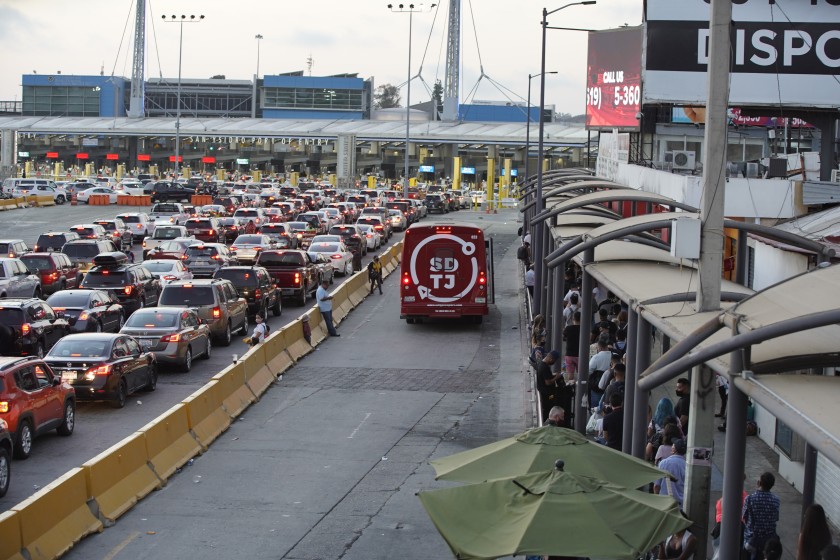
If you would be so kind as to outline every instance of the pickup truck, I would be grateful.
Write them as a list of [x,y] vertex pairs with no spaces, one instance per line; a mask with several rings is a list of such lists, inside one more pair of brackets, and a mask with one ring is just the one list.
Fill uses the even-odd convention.
[[167,202],[154,204],[151,209],[149,216],[150,221],[160,223],[179,225],[183,225],[191,216],[185,210],[183,204]]
[[294,298],[295,302],[302,306],[306,304],[306,299],[309,294],[314,294],[319,285],[319,269],[313,259],[306,251],[286,249],[287,250],[267,250],[260,252],[255,264],[266,269],[281,292],[282,297]]
[[144,260],[149,252],[156,248],[163,242],[178,238],[187,237],[192,237],[185,226],[177,225],[158,224],[155,227],[152,235],[145,238],[142,244],[142,249]]

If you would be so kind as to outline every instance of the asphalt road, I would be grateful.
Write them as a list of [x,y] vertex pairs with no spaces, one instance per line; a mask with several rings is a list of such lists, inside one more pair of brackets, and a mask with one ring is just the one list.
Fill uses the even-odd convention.
[[[64,558],[89,560],[199,558],[300,559],[424,559],[452,557],[414,495],[419,490],[437,486],[428,460],[508,436],[527,427],[529,398],[521,373],[524,361],[520,331],[521,281],[515,256],[516,214],[512,211],[494,216],[464,212],[454,218],[478,222],[495,240],[496,304],[482,326],[454,321],[408,325],[399,319],[396,274],[386,279],[383,296],[371,295],[340,325],[341,338],[328,339],[281,378],[222,435],[209,450],[103,532],[83,540]],[[82,445],[90,435],[87,410],[80,418],[80,432],[59,446]],[[155,408],[158,403],[142,404],[116,413]],[[43,441],[43,454],[56,442]],[[157,393],[168,394],[170,385],[163,385]]]
[[[245,335],[235,335],[233,343],[228,347],[214,346],[211,360],[195,360],[191,373],[182,373],[173,368],[161,366],[157,388],[153,393],[140,392],[130,396],[126,408],[115,410],[106,403],[78,403],[77,420],[73,436],[63,438],[52,431],[37,438],[34,442],[32,455],[25,461],[13,460],[11,485],[7,495],[0,500],[0,511],[7,510],[70,469],[78,466],[137,430],[205,384],[210,378],[231,363],[233,354],[242,355],[249,349],[242,341]],[[41,232],[63,231],[74,225],[112,217],[119,213],[136,210],[130,207],[113,206],[109,207],[65,204],[61,206],[12,210],[0,213],[0,239],[23,239],[31,248]],[[277,318],[270,313],[268,323],[274,331],[296,318],[314,302],[310,299],[305,307],[297,307],[292,302],[284,300],[283,313]],[[137,262],[141,260],[140,244],[136,244],[134,252]],[[391,242],[401,239],[402,233],[396,233]],[[335,288],[345,279],[336,277]],[[372,252],[364,260],[372,258]]]

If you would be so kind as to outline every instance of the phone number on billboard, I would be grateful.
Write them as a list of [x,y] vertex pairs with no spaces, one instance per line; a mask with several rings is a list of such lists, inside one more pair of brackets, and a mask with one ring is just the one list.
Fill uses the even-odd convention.
[[[613,105],[617,106],[637,105],[641,102],[640,86],[627,85],[625,86],[616,86],[613,88]],[[602,89],[599,85],[587,88],[587,105],[598,108],[602,108],[603,94]]]

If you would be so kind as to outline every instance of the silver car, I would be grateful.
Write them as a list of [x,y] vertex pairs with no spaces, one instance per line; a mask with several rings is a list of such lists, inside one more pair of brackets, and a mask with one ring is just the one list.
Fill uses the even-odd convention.
[[209,243],[197,242],[189,246],[186,251],[184,256],[183,263],[186,267],[196,278],[204,277],[211,278],[216,271],[225,266],[237,264],[236,257],[231,252],[226,245],[219,243]]
[[198,357],[210,358],[212,346],[209,327],[200,320],[196,312],[188,308],[170,307],[143,308],[133,313],[120,332],[134,337],[140,344],[143,351],[153,352],[158,363],[172,364],[177,365],[183,371],[187,372],[191,370],[193,358]]
[[41,293],[41,285],[39,276],[31,273],[23,262],[18,258],[11,258],[5,257],[0,259],[0,297],[40,297]]

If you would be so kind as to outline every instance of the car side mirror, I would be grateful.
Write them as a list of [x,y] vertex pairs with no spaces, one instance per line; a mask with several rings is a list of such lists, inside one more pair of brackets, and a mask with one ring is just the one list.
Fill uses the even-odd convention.
[[62,382],[61,378],[59,377],[53,377],[52,381],[52,385],[55,386],[60,386]]

